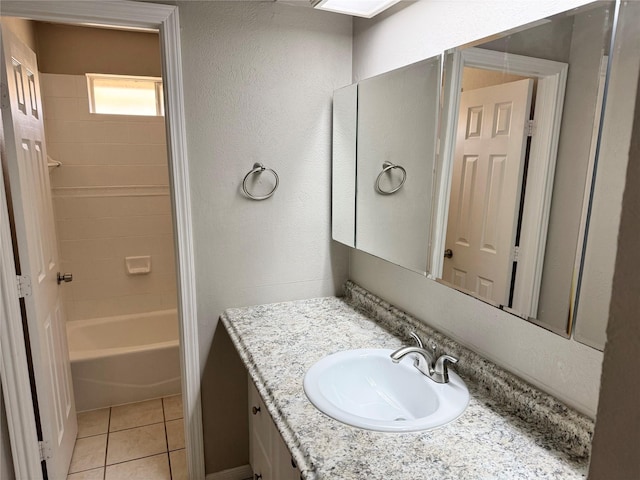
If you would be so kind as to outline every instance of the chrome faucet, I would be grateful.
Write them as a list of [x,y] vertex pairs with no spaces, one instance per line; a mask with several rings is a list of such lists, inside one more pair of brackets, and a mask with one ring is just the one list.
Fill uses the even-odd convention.
[[424,348],[423,342],[415,332],[409,332],[416,342],[418,346],[405,346],[393,352],[390,356],[394,363],[399,363],[404,356],[414,353],[417,354],[414,361],[414,365],[421,373],[437,383],[449,383],[448,368],[448,364],[455,364],[459,360],[449,355],[437,355],[435,345],[431,346],[431,352]]

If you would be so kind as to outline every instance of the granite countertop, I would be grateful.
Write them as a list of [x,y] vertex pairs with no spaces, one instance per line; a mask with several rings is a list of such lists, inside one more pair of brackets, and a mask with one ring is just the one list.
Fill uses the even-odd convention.
[[[409,479],[453,480],[494,479],[573,479],[586,477],[593,422],[410,317],[348,281],[346,298],[330,297],[227,310],[221,318],[292,455],[305,479],[359,480],[364,479],[396,480]],[[303,390],[303,379],[306,372],[316,361],[331,353],[354,348],[397,348],[409,341],[402,342],[409,330],[416,330],[423,337],[434,341],[442,350],[458,357],[460,361],[453,369],[464,379],[471,396],[469,406],[460,418],[435,430],[413,433],[389,433],[369,431],[345,425],[323,414],[310,403]]]

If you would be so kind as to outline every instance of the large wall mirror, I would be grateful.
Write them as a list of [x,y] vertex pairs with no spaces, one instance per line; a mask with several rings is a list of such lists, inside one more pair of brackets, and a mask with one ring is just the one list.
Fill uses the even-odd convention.
[[436,57],[359,82],[358,89],[356,228],[356,248],[423,274],[428,271],[428,251],[432,205],[441,77],[440,65],[442,57]]
[[[601,1],[448,51],[442,56],[443,64],[436,58],[360,82],[357,86],[357,110],[350,96],[352,119],[350,130],[357,132],[351,143],[356,188],[352,246],[412,270],[566,337],[570,337],[584,230],[598,140],[616,3]],[[392,190],[404,183],[394,196],[376,193],[375,180],[382,179],[382,188]],[[431,164],[438,141],[440,146],[436,164]],[[433,107],[440,116],[436,122]]]
[[422,274],[427,274],[429,259],[430,223],[433,209],[436,145],[440,107],[441,57],[437,56],[360,82],[334,92],[333,167],[333,209],[332,226],[334,239]]
[[335,91],[333,99],[332,172],[332,238],[350,247],[355,247],[356,193],[356,146],[357,124],[357,84],[352,84]]
[[595,142],[598,134],[607,61],[615,6],[613,2],[599,2],[570,13],[541,21],[500,38],[447,52],[446,60],[442,192],[434,252],[434,268],[439,281],[565,336],[570,335],[572,302],[585,195],[589,195],[590,171],[596,155]]

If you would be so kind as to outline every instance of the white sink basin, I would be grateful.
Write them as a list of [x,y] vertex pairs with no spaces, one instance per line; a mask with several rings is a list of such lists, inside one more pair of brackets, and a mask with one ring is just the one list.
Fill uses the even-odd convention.
[[394,350],[384,349],[360,349],[339,352],[322,358],[309,369],[304,379],[304,390],[310,401],[323,413],[346,424],[370,430],[396,432],[420,431],[435,428],[450,422],[462,414],[468,405],[469,394],[465,384],[456,373],[449,370],[449,384],[439,384],[420,373],[413,365],[414,354],[407,355],[400,363],[393,363],[389,356]]

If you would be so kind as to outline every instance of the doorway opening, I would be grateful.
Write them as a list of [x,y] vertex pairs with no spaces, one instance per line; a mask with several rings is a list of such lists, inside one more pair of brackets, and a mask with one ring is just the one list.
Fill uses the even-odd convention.
[[[185,441],[187,448],[186,460],[190,478],[204,478],[202,440],[195,307],[193,259],[192,255],[189,193],[185,139],[177,7],[148,4],[142,5],[132,4],[110,5],[108,9],[102,9],[98,3],[56,5],[54,10],[51,6],[34,2],[8,2],[3,6],[3,14],[22,18],[65,23],[131,27],[160,30],[163,71],[168,86],[164,98],[167,105],[167,127],[171,141],[167,146],[170,152],[169,173],[171,180],[171,205],[175,215],[172,223],[176,225],[176,246],[179,304],[179,330],[182,347],[179,355],[182,373],[183,393],[185,397]],[[3,282],[0,290],[3,308],[9,313],[3,327],[8,333],[3,340],[3,392],[6,402],[7,417],[16,476],[23,478],[42,478],[38,456],[43,456],[48,468],[50,462],[59,462],[58,455],[48,456],[47,440],[51,442],[53,435],[45,435],[39,447],[35,441],[35,411],[27,405],[31,396],[25,393],[24,362],[25,345],[20,341],[22,328],[19,323],[19,312],[16,308],[18,293],[15,283]],[[16,274],[13,259],[3,251],[1,268],[4,279]],[[54,412],[46,411],[39,404],[39,410],[44,423],[59,421]],[[33,88],[36,69],[23,69],[30,83],[27,91],[31,94],[39,89]],[[6,240],[8,231],[8,217],[3,212],[0,232]],[[46,160],[46,150],[35,148],[41,155]],[[62,271],[58,278],[62,283],[67,277]],[[40,287],[36,285],[32,294],[38,296]],[[61,342],[59,334],[55,339],[58,347]],[[57,374],[65,370],[56,366]],[[134,265],[132,271],[140,268]]]
[[[44,261],[38,283],[56,266],[61,297],[49,326],[52,333],[41,359],[50,364],[57,364],[51,384],[56,401],[56,422],[52,430],[62,437],[74,434],[73,404],[78,414],[78,431],[68,472],[62,471],[73,438],[50,447],[49,455],[56,457],[54,477],[98,469],[116,469],[109,466],[160,453],[167,468],[172,456],[176,476],[185,465],[184,434],[182,430],[180,362],[173,224],[169,191],[169,175],[164,118],[158,78],[162,75],[158,34],[23,21],[33,32],[38,44],[37,65],[25,63],[17,52],[28,46],[9,51],[10,43],[20,42],[4,31],[5,60],[9,82],[15,79],[16,115],[31,114],[31,131],[43,123],[47,140],[26,141],[29,135],[22,135],[25,156],[18,155],[18,174],[23,187],[29,186],[28,196],[40,199],[33,209],[27,200],[17,215],[31,215],[36,220],[35,230],[27,226],[26,235],[38,235],[34,252],[42,251]],[[140,110],[148,93],[141,78],[119,77],[119,85],[112,76],[109,85],[98,84],[92,72],[111,74],[152,74],[153,116]],[[158,437],[151,450],[128,449],[125,455],[117,455],[118,443],[140,434]],[[108,110],[109,114],[96,112],[97,100],[104,111],[106,103],[129,107],[126,111]],[[65,362],[68,355],[71,365],[70,379]],[[20,109],[20,97],[29,108]],[[47,402],[47,394],[40,394],[41,402]],[[43,382],[36,373],[36,386]],[[121,49],[119,43],[128,45],[129,50]],[[177,453],[168,456],[169,447]]]

